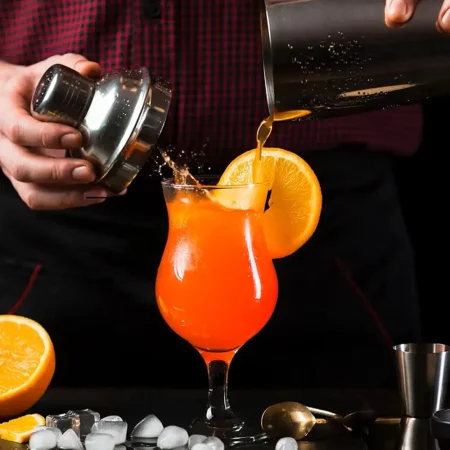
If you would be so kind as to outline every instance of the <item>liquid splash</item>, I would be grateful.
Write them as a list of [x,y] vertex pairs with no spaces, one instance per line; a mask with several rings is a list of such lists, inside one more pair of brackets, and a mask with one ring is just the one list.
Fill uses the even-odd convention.
[[165,163],[173,172],[174,183],[178,185],[195,185],[200,186],[200,184],[195,178],[189,171],[189,169],[185,166],[177,163],[171,159],[171,158],[165,150],[159,149],[159,151],[164,160]]
[[[208,140],[200,151],[194,152],[178,151],[173,147],[167,147],[165,148],[157,147],[156,157],[152,158],[155,165],[153,172],[160,176],[164,176],[164,171],[168,168],[174,180],[174,183],[178,185],[190,185],[202,188],[201,184],[188,168],[193,166],[195,158],[197,161],[197,169],[200,173],[204,167],[204,163],[205,149],[208,144]],[[254,183],[261,182],[262,170],[262,151],[266,143],[272,132],[273,123],[279,121],[298,120],[311,114],[310,110],[275,111],[272,114],[261,122],[256,133],[256,156],[253,163],[252,172],[252,178]],[[179,161],[187,158],[187,163]],[[173,153],[177,153],[177,159],[174,158]]]
[[147,160],[147,167],[146,174],[150,177],[164,178],[175,177],[179,181],[188,184],[192,183],[192,179],[195,178],[191,173],[189,168],[198,173],[208,172],[212,169],[205,164],[206,155],[205,150],[209,144],[209,137],[199,150],[190,150],[180,149],[170,145],[162,147],[160,146],[155,147],[151,158]]

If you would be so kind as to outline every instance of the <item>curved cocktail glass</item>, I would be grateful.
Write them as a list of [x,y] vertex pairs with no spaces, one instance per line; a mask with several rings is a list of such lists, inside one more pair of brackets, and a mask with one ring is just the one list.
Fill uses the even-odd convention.
[[234,414],[228,402],[227,387],[229,366],[236,352],[265,326],[274,311],[278,293],[278,284],[274,265],[266,246],[262,220],[268,188],[264,183],[239,186],[216,186],[218,178],[199,180],[208,184],[200,187],[189,185],[175,185],[172,180],[165,180],[162,185],[169,215],[169,233],[164,253],[159,267],[156,284],[156,296],[159,309],[166,322],[180,336],[192,344],[201,354],[207,366],[209,379],[208,403],[205,417],[194,421],[191,427],[193,433],[216,436],[229,443],[254,442],[264,438],[261,429],[251,429]]

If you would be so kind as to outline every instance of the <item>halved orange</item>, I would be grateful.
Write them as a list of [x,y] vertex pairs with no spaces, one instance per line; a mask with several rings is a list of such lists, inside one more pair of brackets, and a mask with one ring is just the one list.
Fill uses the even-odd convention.
[[[317,228],[322,208],[322,196],[319,182],[312,168],[299,156],[286,150],[277,148],[264,148],[262,152],[261,171],[261,179],[268,183],[268,187],[271,192],[267,209],[264,214],[264,230],[268,248],[273,258],[281,258],[292,254],[307,242]],[[220,179],[219,184],[224,185],[240,185],[251,184],[253,179],[253,164],[256,154],[256,150],[251,150],[242,154],[230,163]],[[241,199],[242,204],[248,203]]]
[[12,315],[0,315],[0,418],[14,417],[22,413],[31,407],[42,397],[51,381],[55,370],[55,356],[53,344],[48,334],[43,327],[33,320],[24,317]]
[[12,420],[8,422],[0,423],[0,438],[6,440],[18,443],[23,443],[28,442],[33,431],[35,427],[41,425],[45,425],[46,422],[44,417],[38,414],[29,414]]

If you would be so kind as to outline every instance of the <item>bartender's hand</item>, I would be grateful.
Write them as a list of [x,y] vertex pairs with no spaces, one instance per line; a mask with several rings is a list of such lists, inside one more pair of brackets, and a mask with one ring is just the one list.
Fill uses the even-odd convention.
[[43,123],[33,118],[30,114],[31,99],[35,88],[42,75],[52,65],[57,63],[65,65],[86,76],[99,76],[100,70],[99,64],[86,60],[83,56],[71,54],[61,56],[55,56],[28,67],[9,65],[8,71],[0,69],[4,76],[0,78],[0,168],[9,179],[22,200],[33,210],[52,210],[91,205],[105,200],[101,198],[88,198],[92,197],[104,197],[109,194],[105,188],[92,183],[96,177],[93,167],[87,161],[68,158],[64,158],[67,149],[80,147],[82,143],[81,133],[68,126],[52,123]]
[[[386,24],[390,27],[398,27],[403,25],[412,19],[416,6],[420,0],[386,0],[385,18]],[[438,15],[436,25],[440,32],[450,33],[450,0],[444,0],[443,5]]]

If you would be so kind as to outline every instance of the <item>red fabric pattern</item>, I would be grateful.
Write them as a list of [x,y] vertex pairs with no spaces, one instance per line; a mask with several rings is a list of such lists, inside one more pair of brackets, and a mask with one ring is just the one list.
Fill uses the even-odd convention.
[[[170,119],[167,125],[171,142],[177,149],[189,152],[204,148],[210,163],[227,163],[239,153],[254,147],[256,127],[268,113],[264,88],[259,23],[260,0],[231,0],[223,1],[201,0],[24,0],[2,0],[0,4],[0,59],[16,64],[31,64],[55,54],[70,52],[80,53],[101,63],[104,69],[144,66],[173,82],[174,98]],[[291,122],[279,124],[268,144],[298,152],[330,148],[349,143],[363,143],[373,150],[387,150],[401,154],[410,154],[417,148],[421,137],[421,106],[415,105],[319,122]]]

